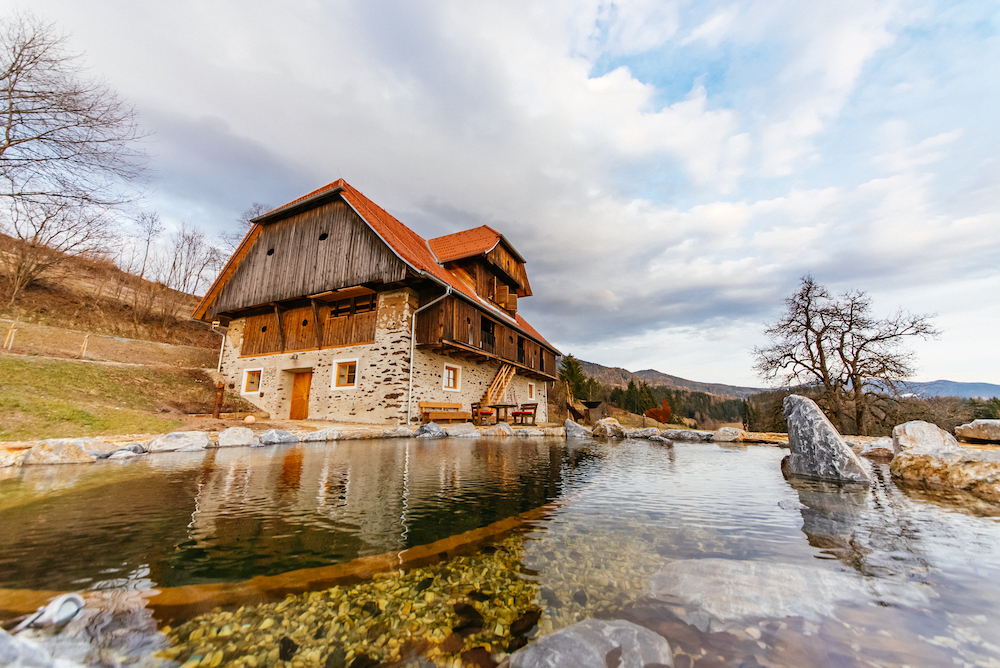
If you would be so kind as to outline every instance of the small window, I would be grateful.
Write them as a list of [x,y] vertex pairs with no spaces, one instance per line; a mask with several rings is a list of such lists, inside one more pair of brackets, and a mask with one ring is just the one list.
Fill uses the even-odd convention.
[[460,391],[461,377],[461,367],[455,365],[445,364],[443,370],[443,389],[449,391]]
[[528,392],[528,400],[535,400],[536,394],[535,384],[530,382],[527,384]]
[[358,359],[345,359],[333,361],[332,389],[355,389],[357,386],[357,375]]
[[261,383],[262,369],[246,369],[244,373],[242,388],[242,393],[255,393],[260,391]]

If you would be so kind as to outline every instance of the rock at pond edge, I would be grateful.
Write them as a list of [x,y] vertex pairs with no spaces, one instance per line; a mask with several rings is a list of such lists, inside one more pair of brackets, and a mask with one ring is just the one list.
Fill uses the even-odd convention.
[[871,484],[870,476],[857,456],[814,401],[799,395],[789,395],[783,401],[784,413],[788,426],[789,445],[791,453],[781,461],[782,475],[836,482]]

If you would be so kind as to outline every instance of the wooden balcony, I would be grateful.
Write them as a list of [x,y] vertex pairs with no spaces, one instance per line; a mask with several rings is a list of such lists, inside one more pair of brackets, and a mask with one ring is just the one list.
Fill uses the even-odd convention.
[[419,313],[416,330],[416,346],[459,358],[481,361],[493,360],[510,363],[516,366],[519,374],[545,381],[557,379],[555,353],[499,319],[493,319],[466,302],[454,297],[450,297]]

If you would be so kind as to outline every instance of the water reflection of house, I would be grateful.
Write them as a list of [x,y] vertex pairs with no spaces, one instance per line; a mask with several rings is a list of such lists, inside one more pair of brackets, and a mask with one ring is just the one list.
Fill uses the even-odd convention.
[[[461,403],[467,412],[474,401],[538,402],[539,418],[544,420],[548,382],[556,380],[556,351],[518,312],[518,299],[532,295],[522,258],[504,236],[486,225],[426,241],[341,179],[255,219],[253,227],[195,311],[196,318],[228,325],[219,368],[247,400],[279,418],[312,418],[391,425],[417,421],[419,401]],[[411,332],[415,337],[411,368]]]
[[370,441],[343,441],[331,446],[299,446],[281,449],[220,449],[212,452],[198,483],[198,490],[188,536],[194,548],[209,550],[261,540],[255,549],[267,551],[274,536],[287,536],[299,549],[318,554],[335,552],[345,556],[380,553],[402,548],[414,522],[456,520],[455,510],[508,516],[547,502],[559,486],[562,451],[526,438],[512,443],[486,440],[473,442],[437,441],[390,441],[374,447]]

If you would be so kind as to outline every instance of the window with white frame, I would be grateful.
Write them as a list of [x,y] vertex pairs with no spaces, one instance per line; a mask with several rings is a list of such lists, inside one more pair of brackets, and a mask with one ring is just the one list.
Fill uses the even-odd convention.
[[358,365],[359,361],[356,357],[351,359],[340,359],[332,361],[332,371],[331,388],[335,390],[357,389],[358,373]]
[[261,390],[262,369],[258,368],[256,369],[245,369],[243,373],[243,378],[241,386],[241,393],[244,394],[256,393]]
[[527,383],[528,393],[528,400],[533,401],[536,399],[536,388],[534,383]]
[[443,369],[443,377],[442,388],[447,391],[460,391],[461,387],[461,374],[462,368],[457,365],[445,363]]

